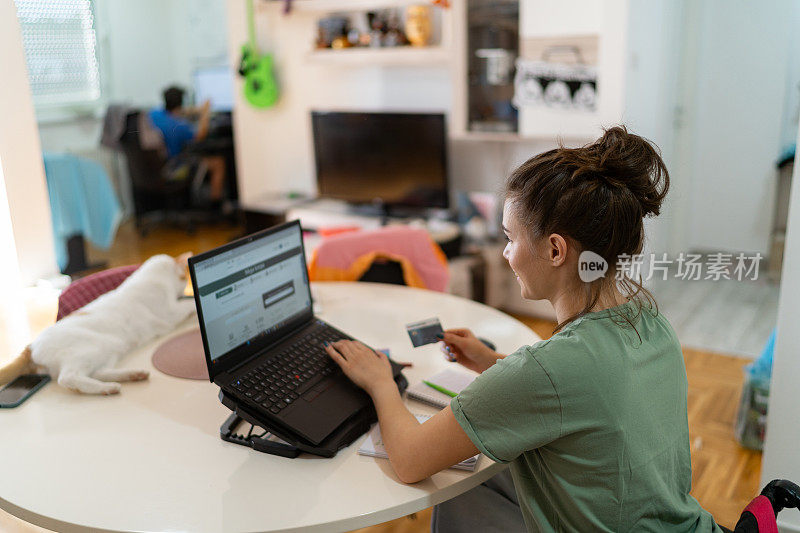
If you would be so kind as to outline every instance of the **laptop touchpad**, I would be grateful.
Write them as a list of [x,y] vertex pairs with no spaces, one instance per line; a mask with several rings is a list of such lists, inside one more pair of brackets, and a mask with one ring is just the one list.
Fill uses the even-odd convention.
[[324,386],[320,393],[315,397],[308,398],[308,401],[312,402],[316,409],[324,405],[330,406],[336,410],[349,411],[362,408],[366,402],[371,401],[366,394],[348,382],[339,379],[335,379],[328,385]]
[[344,421],[361,409],[370,401],[368,396],[348,382],[343,382],[338,379],[326,380],[320,387],[307,391],[300,400],[296,401],[292,409],[288,409],[283,418],[285,422],[292,425],[315,440],[324,438],[340,425]]

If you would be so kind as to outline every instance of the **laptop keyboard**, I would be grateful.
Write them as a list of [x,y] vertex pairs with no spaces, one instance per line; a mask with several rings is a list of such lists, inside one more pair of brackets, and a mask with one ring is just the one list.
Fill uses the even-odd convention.
[[276,415],[327,376],[340,371],[339,367],[325,352],[323,342],[334,342],[343,338],[341,334],[331,329],[322,328],[310,333],[279,354],[258,367],[250,371],[232,384],[232,388],[248,399]]

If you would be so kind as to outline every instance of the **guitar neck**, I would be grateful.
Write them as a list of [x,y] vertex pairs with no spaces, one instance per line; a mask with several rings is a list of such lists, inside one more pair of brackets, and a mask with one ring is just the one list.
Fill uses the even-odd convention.
[[256,48],[255,19],[254,21],[254,0],[246,0],[247,13],[248,21],[248,31],[249,41],[252,49],[255,50]]

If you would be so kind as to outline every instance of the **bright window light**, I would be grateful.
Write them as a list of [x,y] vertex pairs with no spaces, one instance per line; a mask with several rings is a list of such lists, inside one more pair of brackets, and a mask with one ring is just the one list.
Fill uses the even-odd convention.
[[0,354],[0,366],[15,354],[30,341],[31,331],[29,326],[22,288],[16,248],[11,221],[10,213],[2,166],[2,161],[0,161],[0,255],[3,259],[0,263],[0,291],[4,295],[0,302],[0,322],[3,328],[3,337],[0,341],[0,347],[4,350]]
[[2,166],[2,162],[0,160],[0,254],[4,259],[0,264],[0,286],[5,290],[9,288],[19,288],[20,284],[20,274],[17,259],[17,252],[13,232],[9,207]]
[[21,29],[32,94],[36,104],[53,105],[76,104],[97,101],[100,96],[100,84],[96,51],[96,38],[92,0],[15,0]]

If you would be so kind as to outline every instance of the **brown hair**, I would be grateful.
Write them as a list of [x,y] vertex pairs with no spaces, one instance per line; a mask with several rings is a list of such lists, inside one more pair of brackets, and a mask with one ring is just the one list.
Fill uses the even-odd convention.
[[[585,285],[586,303],[583,309],[558,325],[555,331],[590,311],[599,299],[602,289],[615,281],[619,257],[624,254],[632,256],[641,253],[644,239],[643,217],[658,215],[669,186],[669,175],[658,149],[653,143],[637,135],[629,133],[624,126],[616,126],[606,130],[597,141],[579,148],[560,147],[534,156],[514,170],[507,182],[505,192],[506,198],[513,202],[515,214],[530,233],[531,241],[555,233],[571,239],[583,249],[595,252],[607,261],[609,270],[606,276]],[[643,308],[642,297],[658,311],[654,298],[642,285],[641,280],[624,275],[617,282],[619,289],[637,304],[636,317],[622,316],[630,326]]]

